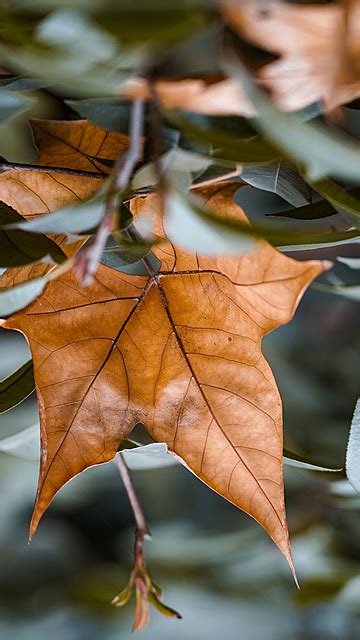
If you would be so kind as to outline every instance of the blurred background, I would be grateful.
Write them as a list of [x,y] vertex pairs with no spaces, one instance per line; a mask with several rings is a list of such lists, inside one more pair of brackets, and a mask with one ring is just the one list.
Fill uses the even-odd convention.
[[[150,575],[164,588],[164,601],[181,612],[184,620],[164,619],[154,610],[151,622],[142,637],[156,640],[217,640],[224,633],[227,640],[242,638],[249,640],[359,640],[360,629],[360,497],[351,491],[343,473],[323,474],[286,467],[286,497],[294,557],[301,588],[297,591],[283,557],[256,523],[208,489],[178,464],[132,472],[150,524],[154,541],[145,544]],[[122,610],[110,606],[111,598],[126,584],[132,560],[133,518],[114,463],[92,468],[68,484],[57,496],[45,516],[30,547],[26,540],[37,480],[38,462],[34,458],[33,443],[24,441],[11,452],[0,452],[1,514],[0,539],[0,637],[13,640],[96,640],[130,639],[132,605]],[[284,403],[285,446],[316,464],[342,468],[352,412],[359,392],[360,350],[357,302],[319,291],[313,286],[306,294],[293,321],[264,339],[264,350],[275,374]],[[0,377],[5,378],[30,356],[22,335],[2,330],[0,334]],[[1,438],[9,437],[38,422],[35,397],[31,398],[0,417]],[[250,187],[241,190],[239,198],[253,202],[251,214],[256,215],[259,202],[248,193],[259,193]],[[306,252],[306,257],[335,257],[335,248]],[[267,209],[285,206],[277,196],[266,195]],[[342,264],[335,268],[345,280],[357,273]],[[354,245],[344,245],[342,255],[355,255]]]

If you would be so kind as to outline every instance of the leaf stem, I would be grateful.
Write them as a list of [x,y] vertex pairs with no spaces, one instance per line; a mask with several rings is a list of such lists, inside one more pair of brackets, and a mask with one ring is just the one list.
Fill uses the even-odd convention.
[[133,512],[136,525],[135,544],[135,557],[140,550],[141,553],[144,540],[151,540],[151,535],[147,521],[142,507],[133,483],[130,472],[124,459],[122,452],[118,452],[115,457],[119,472],[123,482]]
[[86,178],[104,179],[109,175],[100,171],[99,172],[74,169],[64,167],[54,167],[46,165],[41,165],[21,163],[8,162],[0,161],[0,173],[12,170],[21,171],[29,171],[47,173],[51,173],[69,175]]
[[135,167],[138,161],[142,159],[143,141],[144,115],[144,100],[135,100],[132,104],[130,116],[129,136],[130,138],[129,146],[125,152],[120,154],[115,162],[111,176],[105,213],[101,223],[98,228],[94,239],[92,242],[79,251],[76,267],[76,272],[79,279],[85,284],[89,284],[92,280],[94,274],[100,261],[107,239],[113,228],[114,224],[114,220],[119,207],[125,195]]

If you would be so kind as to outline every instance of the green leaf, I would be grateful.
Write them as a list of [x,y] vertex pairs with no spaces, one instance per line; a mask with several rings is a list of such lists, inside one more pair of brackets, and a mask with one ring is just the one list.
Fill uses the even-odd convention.
[[91,98],[80,100],[65,100],[65,103],[84,118],[105,129],[127,134],[129,130],[129,125],[131,106],[131,102],[118,99],[102,98]]
[[166,47],[191,36],[206,27],[207,18],[206,3],[202,3],[205,9],[199,8],[200,3],[177,1],[171,4],[152,2],[149,7],[149,2],[139,4],[122,2],[117,4],[117,10],[97,12],[97,22],[108,31],[112,33],[124,43],[141,43],[149,46],[153,45]]
[[0,123],[1,123],[11,118],[16,114],[27,109],[31,102],[28,98],[16,93],[2,89],[0,89]]
[[171,188],[165,197],[165,209],[164,226],[167,237],[173,242],[193,252],[197,252],[203,255],[221,255],[225,254],[236,255],[254,249],[254,239],[236,226],[237,234],[230,224],[221,224],[221,219],[216,217],[205,208],[200,201],[188,194],[182,193]]
[[[98,41],[92,32],[91,21],[84,18],[83,31],[85,35],[77,37],[75,27],[79,25],[77,21],[70,25],[72,12],[68,12],[69,16],[59,30],[59,34],[68,31],[62,42],[56,42],[55,23],[50,23],[43,29],[39,26],[39,39],[27,36],[21,43],[2,40],[0,44],[0,53],[3,64],[20,69],[26,74],[32,74],[48,84],[50,78],[51,84],[56,84],[80,97],[112,95],[120,87],[121,83],[134,74],[144,55],[144,51],[136,50],[129,51],[116,45],[116,52],[112,53],[111,45],[107,46],[101,52],[97,42],[91,54],[91,40]],[[112,36],[108,34],[109,42],[115,42]],[[105,52],[108,57],[104,60]]]
[[25,307],[39,295],[41,294],[47,282],[47,278],[45,277],[34,279],[8,289],[0,291],[0,319],[9,316]]
[[177,461],[168,451],[167,445],[164,443],[153,443],[146,445],[133,446],[133,442],[131,446],[121,450],[124,452],[122,454],[129,468],[136,470],[144,470],[175,465]]
[[117,45],[114,37],[102,29],[83,12],[75,9],[58,8],[41,21],[36,30],[36,39],[45,45],[59,49],[63,54],[63,63],[68,62],[77,72],[86,71],[95,63],[102,63],[113,57],[117,51]]
[[34,460],[38,460],[40,455],[40,428],[39,424],[35,424],[13,435],[0,440],[0,451],[23,459]]
[[230,176],[234,178],[240,176],[241,168],[234,164],[225,166],[222,164],[211,164],[208,168],[201,172],[200,171],[193,181],[193,185],[202,184],[215,179],[220,180],[229,178]]
[[[311,183],[312,187],[322,195],[327,201],[331,203],[335,210],[339,213],[345,214],[351,223],[360,228],[360,201],[351,192],[347,192],[332,181],[328,179]],[[358,188],[355,192],[360,192]]]
[[177,180],[184,185],[184,190],[189,190],[192,180],[192,174],[196,175],[205,171],[209,166],[213,164],[213,159],[208,156],[203,156],[180,148],[176,148],[168,151],[159,158],[157,165],[153,162],[143,165],[135,174],[132,180],[132,187],[134,191],[140,190],[148,186],[152,186],[157,184],[159,180],[159,170],[162,176],[167,174],[172,176],[172,181],[174,181],[174,175],[177,176]]
[[337,259],[340,262],[353,269],[360,269],[360,258],[355,258],[338,256]]
[[286,218],[298,220],[310,220],[326,218],[337,214],[337,212],[331,204],[325,200],[321,200],[304,206],[279,212],[277,213],[267,214],[268,217],[282,218]]
[[7,378],[0,382],[0,413],[2,413],[17,405],[27,398],[32,392],[35,386],[33,372],[33,367],[32,360],[29,360],[16,371]]
[[53,279],[65,272],[70,267],[72,263],[71,259],[68,260],[60,265],[52,269],[44,276],[39,278],[35,278],[5,290],[0,290],[0,319],[9,316],[25,307],[39,295],[41,294],[48,281]]
[[254,187],[277,194],[295,207],[299,207],[311,203],[311,189],[308,185],[294,168],[279,161],[277,164],[269,164],[245,169],[241,174],[241,179]]
[[339,285],[329,285],[321,283],[316,283],[312,286],[318,290],[323,292],[337,295],[354,300],[355,301],[360,301],[360,285]]
[[[357,240],[358,236],[356,231],[337,231],[309,233],[278,228],[272,229],[265,225],[255,224],[250,224],[231,218],[218,217],[211,211],[190,195],[180,194],[175,191],[169,193],[168,205],[166,215],[166,232],[170,234],[176,242],[193,251],[209,251],[209,247],[220,252],[235,253],[246,246],[244,237],[262,237],[275,246],[280,246],[283,250],[300,249],[307,249]],[[205,226],[199,227],[201,221],[206,223],[207,231],[209,235],[205,237]],[[174,198],[170,197],[175,192]]]
[[122,202],[121,201],[118,213],[116,225],[116,231],[123,231],[129,228],[133,221],[133,217],[131,212],[127,205]]
[[209,128],[197,125],[180,113],[167,110],[165,110],[164,114],[166,118],[183,133],[190,137],[214,148],[213,156],[221,159],[228,160],[242,164],[259,164],[273,160],[279,157],[279,152],[273,147],[258,136],[242,138],[228,132],[213,128]]
[[346,244],[360,243],[360,236],[351,231],[340,233],[342,232],[328,233],[316,234],[313,239],[311,239],[307,242],[295,242],[289,245],[285,244],[281,245],[281,250],[286,252],[311,250],[339,246]]
[[346,471],[347,477],[353,488],[360,493],[360,397],[356,404],[351,424],[346,455]]
[[30,78],[19,75],[4,74],[0,74],[0,87],[6,87],[7,91],[25,91],[38,90],[49,86],[50,82],[45,82],[41,80],[34,78]]
[[295,467],[310,471],[329,472],[340,472],[344,469],[340,468],[330,468],[312,464],[305,458],[288,450],[284,449],[283,454],[283,460],[286,465]]
[[318,123],[310,122],[304,122],[301,117],[293,113],[285,113],[279,110],[266,95],[263,91],[258,88],[250,76],[238,61],[226,62],[227,71],[237,80],[256,108],[257,117],[253,119],[254,126],[272,143],[282,150],[284,154],[306,168],[306,175],[310,181],[317,181],[330,175],[348,180],[359,181],[360,177],[360,144],[348,135]]
[[17,220],[21,221],[15,224],[28,224],[20,214],[4,203],[0,203],[0,267],[14,267],[32,263],[48,256],[53,260],[59,263],[66,260],[66,256],[57,244],[44,235],[33,233],[28,233],[20,229],[14,228],[3,228]]
[[42,215],[28,221],[21,218],[21,221],[8,225],[6,230],[21,229],[23,233],[81,233],[96,228],[100,223],[103,218],[105,210],[104,192],[101,188],[94,197],[77,205],[65,207],[54,212]]
[[148,255],[155,242],[138,242],[130,241],[115,232],[107,240],[101,261],[104,264],[114,269],[121,271],[127,266],[136,263],[144,258]]

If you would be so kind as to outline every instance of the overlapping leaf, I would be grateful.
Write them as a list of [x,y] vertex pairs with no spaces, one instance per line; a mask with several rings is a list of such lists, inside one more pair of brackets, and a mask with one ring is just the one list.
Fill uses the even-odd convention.
[[[165,79],[157,81],[154,88],[158,99],[165,108],[172,109],[178,109],[186,111],[211,115],[242,115],[249,116],[254,115],[254,108],[246,96],[232,79],[220,79],[209,81],[205,78],[194,78],[181,79]],[[152,96],[149,84],[145,79],[138,77],[129,80],[122,85],[120,94],[131,99],[148,99]]]
[[349,102],[360,95],[359,37],[360,33],[360,2],[356,0],[316,4],[295,4],[278,1],[272,2],[237,2],[233,0],[225,0],[222,4],[225,16],[229,22],[242,36],[251,42],[273,53],[280,55],[279,59],[266,65],[259,70],[258,77],[262,84],[270,88],[280,108],[287,110],[296,110],[322,99],[329,110],[339,105]]
[[[60,121],[34,120],[32,124],[34,138],[39,151],[39,155],[36,164],[64,169],[64,173],[56,173],[26,170],[8,170],[0,175],[0,199],[19,212],[27,219],[33,219],[39,215],[61,207],[75,205],[91,197],[103,182],[102,178],[67,174],[66,169],[104,174],[104,179],[110,170],[96,160],[96,156],[113,161],[118,155],[127,148],[128,140],[127,136],[102,129],[84,120],[72,121]],[[20,284],[28,280],[42,277],[49,270],[49,266],[42,263],[34,263],[33,265],[9,270],[0,276],[0,289],[3,290]],[[80,247],[83,241],[71,242],[64,236],[52,236],[57,244],[66,255],[70,256]]]
[[0,174],[0,199],[27,218],[54,210],[69,204],[80,202],[92,196],[102,183],[101,179],[67,174],[66,169],[72,169],[91,172],[97,174],[110,172],[105,166],[97,161],[96,157],[113,160],[127,148],[128,140],[127,136],[99,128],[85,120],[67,121],[33,120],[32,127],[34,138],[40,153],[35,164],[64,169],[64,173],[33,171],[10,170]]
[[[43,295],[23,311],[6,321],[5,328],[21,330],[29,341],[34,361],[34,369],[41,420],[42,456],[38,491],[31,529],[33,534],[44,511],[63,484],[89,466],[110,460],[137,422],[142,421],[154,439],[164,443],[198,477],[225,498],[251,515],[265,528],[292,565],[284,505],[282,458],[282,413],[280,397],[270,368],[261,351],[261,336],[290,319],[304,290],[311,280],[330,265],[323,262],[295,262],[261,241],[255,250],[240,258],[191,255],[166,243],[153,250],[162,264],[159,274],[150,270],[149,276],[129,276],[100,265],[93,285],[82,288],[71,271],[49,283]],[[200,190],[201,196],[218,215],[245,217],[241,209],[232,202],[233,184],[223,183]],[[160,233],[159,200],[136,199],[132,208],[136,217],[149,207],[156,212]]]

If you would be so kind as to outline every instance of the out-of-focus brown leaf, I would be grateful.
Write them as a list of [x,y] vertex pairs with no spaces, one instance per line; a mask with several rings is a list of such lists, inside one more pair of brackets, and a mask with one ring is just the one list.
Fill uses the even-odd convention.
[[[69,121],[33,120],[31,124],[35,141],[40,152],[36,164],[46,166],[97,172],[109,172],[103,163],[97,162],[96,157],[106,160],[114,160],[128,147],[128,136],[104,130],[85,120]],[[26,217],[45,213],[88,198],[101,186],[102,180],[65,174],[29,171],[10,170],[0,174],[0,199]]]
[[259,71],[257,76],[260,82],[271,90],[279,107],[285,110],[296,110],[322,99],[329,111],[360,96],[360,0],[352,0],[348,2],[334,2],[327,4],[292,4],[276,0],[272,2],[263,2],[224,0],[222,4],[225,17],[233,28],[243,37],[252,43],[280,56],[279,60],[263,66]]
[[[291,318],[303,292],[313,278],[329,267],[329,263],[316,261],[298,262],[278,252],[264,241],[259,241],[256,250],[240,258],[191,255],[168,244],[153,249],[162,263],[160,272],[145,277],[126,275],[100,265],[93,284],[86,288],[81,286],[71,271],[50,282],[41,296],[26,309],[7,320],[3,326],[24,332],[31,347],[40,412],[42,449],[40,479],[31,529],[33,534],[44,511],[63,484],[89,466],[110,460],[136,423],[141,421],[155,440],[167,443],[169,449],[195,474],[211,488],[256,519],[266,530],[292,565],[284,502],[282,456],[283,446],[281,401],[272,372],[261,351],[262,336]],[[197,191],[217,215],[245,216],[233,200],[236,183],[223,182]],[[146,205],[158,213],[160,206],[156,196],[135,200],[133,211],[136,219]]]
[[[210,83],[203,79],[187,79],[167,80],[163,79],[156,82],[154,87],[157,97],[163,106],[169,109],[176,109],[209,115],[238,115],[249,116],[254,115],[255,111],[245,94],[241,92],[237,83],[231,79],[221,79]],[[142,99],[146,100],[152,97],[148,81],[142,78],[138,77],[125,82],[121,90],[122,95],[131,99]]]

